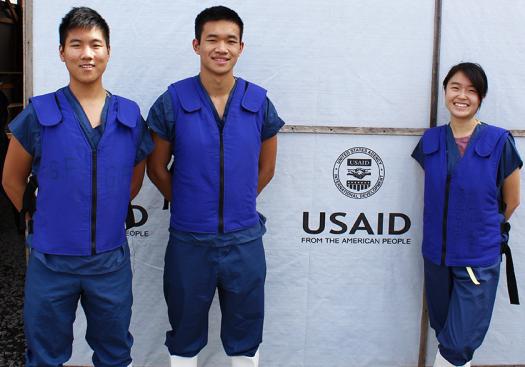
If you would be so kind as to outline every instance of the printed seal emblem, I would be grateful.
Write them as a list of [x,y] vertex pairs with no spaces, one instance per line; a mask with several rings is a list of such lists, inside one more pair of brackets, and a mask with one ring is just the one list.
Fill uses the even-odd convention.
[[377,153],[366,147],[352,147],[341,154],[336,161],[333,168],[333,175],[334,183],[341,193],[353,199],[362,199],[367,198],[375,194],[383,184],[385,176],[385,168],[382,159]]

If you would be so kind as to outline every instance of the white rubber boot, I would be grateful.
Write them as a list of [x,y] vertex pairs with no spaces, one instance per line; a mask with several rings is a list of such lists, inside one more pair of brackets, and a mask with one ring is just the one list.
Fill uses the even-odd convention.
[[258,349],[257,351],[253,357],[243,356],[235,356],[231,357],[231,366],[234,367],[258,367],[259,363],[259,354]]
[[170,367],[197,367],[197,361],[198,357],[197,356],[191,357],[182,357],[174,355],[170,355]]
[[469,367],[471,366],[471,362],[470,361],[463,365],[459,366],[454,365],[449,362],[440,354],[439,349],[438,349],[433,367]]

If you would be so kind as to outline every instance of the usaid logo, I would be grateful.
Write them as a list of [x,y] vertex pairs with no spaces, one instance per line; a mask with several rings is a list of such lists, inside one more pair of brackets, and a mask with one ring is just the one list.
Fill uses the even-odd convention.
[[372,150],[365,147],[354,147],[347,150],[340,155],[334,164],[333,173],[334,183],[341,193],[353,199],[361,199],[369,197],[376,193],[383,184],[385,176],[385,168],[382,160],[380,156]]

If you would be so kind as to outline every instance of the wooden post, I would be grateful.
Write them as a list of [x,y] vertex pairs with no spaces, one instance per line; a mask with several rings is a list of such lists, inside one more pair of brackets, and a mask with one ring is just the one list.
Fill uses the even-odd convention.
[[[439,90],[439,76],[440,56],[442,13],[442,0],[435,0],[434,23],[433,59],[432,64],[431,100],[431,106],[429,120],[429,126],[433,127],[437,126],[437,109]],[[423,289],[420,325],[420,333],[419,348],[418,367],[426,367],[427,346],[429,326],[428,317],[428,307],[427,305],[425,292]]]
[[430,127],[434,127],[437,126],[437,109],[439,89],[439,77],[440,57],[441,35],[442,13],[442,0],[435,0],[434,27],[433,55],[432,70],[431,95],[431,107],[429,120],[430,122]]
[[22,10],[23,20],[23,100],[24,106],[27,105],[29,99],[33,94],[33,0],[20,0],[19,2]]

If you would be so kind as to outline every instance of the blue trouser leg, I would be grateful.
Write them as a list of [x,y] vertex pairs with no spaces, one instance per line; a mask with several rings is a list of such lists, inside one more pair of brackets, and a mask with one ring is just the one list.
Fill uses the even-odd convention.
[[214,295],[217,281],[214,266],[214,248],[194,245],[190,243],[176,240],[170,237],[165,256],[164,281],[164,294],[168,309],[168,315],[170,323],[172,329],[166,333],[166,339],[165,344],[168,348],[170,354],[185,357],[194,357],[207,344],[208,326],[208,314]]
[[38,260],[30,256],[26,275],[24,307],[24,326],[27,343],[26,362],[26,367],[50,367],[61,366],[71,357],[73,337],[73,323],[80,293],[80,281],[78,276],[54,272],[48,269]]
[[266,264],[262,238],[246,244],[228,247],[228,252],[224,257],[219,266],[219,295],[222,315],[221,326],[221,339],[226,353],[230,356],[254,356],[262,340],[264,313],[264,288],[266,273]]
[[125,367],[131,363],[131,349],[133,342],[133,338],[129,331],[133,298],[132,293],[132,273],[129,261],[125,266],[114,272],[97,275],[86,276],[82,278],[82,290],[81,303],[86,316],[87,322],[86,340],[94,352],[92,359],[95,367]]
[[132,300],[131,291],[131,271],[129,263],[118,271],[99,275],[78,275],[52,271],[44,266],[40,261],[30,256],[26,278],[24,312],[25,327],[27,343],[26,366],[51,367],[61,366],[72,356],[73,324],[80,297],[87,319],[87,328],[86,339],[94,351],[93,362],[96,367],[125,367],[131,362],[130,351],[132,343],[132,338],[128,331],[130,321]]
[[437,336],[440,333],[446,323],[448,314],[450,299],[452,292],[452,277],[449,267],[436,265],[425,259],[424,260],[425,290],[429,314],[429,321],[431,326],[435,331]]
[[264,284],[266,267],[261,239],[246,244],[217,247],[201,246],[170,238],[165,257],[164,284],[164,293],[168,308],[168,315],[172,329],[166,333],[166,344],[170,354],[185,357],[193,357],[206,345],[208,332],[208,313],[216,289],[218,286],[222,315],[221,337],[227,355],[254,355],[262,339],[262,330],[264,310]]
[[500,267],[500,262],[490,266],[472,268],[475,275],[481,285],[475,285],[471,279],[465,267],[442,267],[425,260],[425,285],[431,326],[435,329],[441,355],[451,363],[455,365],[462,365],[471,360],[474,352],[481,344],[488,330],[493,309],[499,277]]

